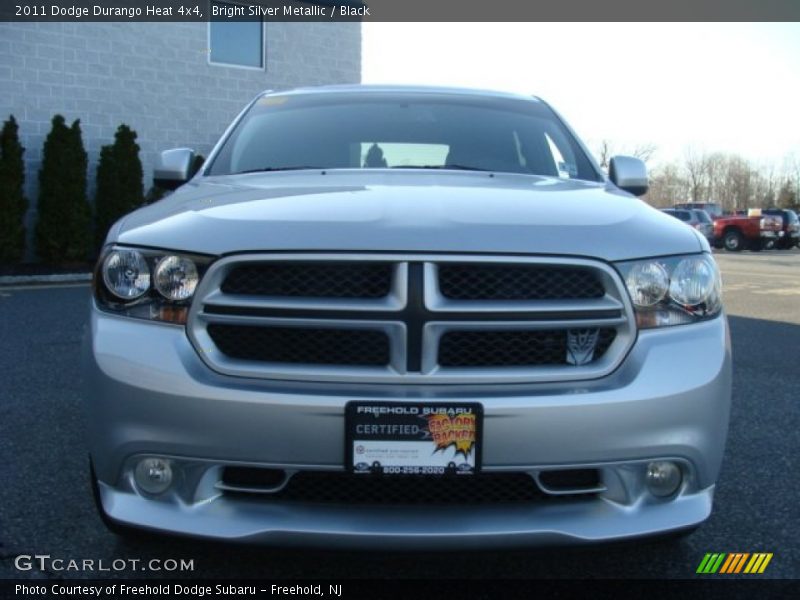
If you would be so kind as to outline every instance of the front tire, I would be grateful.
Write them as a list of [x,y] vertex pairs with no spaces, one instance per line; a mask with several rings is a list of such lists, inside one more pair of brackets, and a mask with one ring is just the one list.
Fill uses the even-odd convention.
[[723,246],[727,251],[736,252],[741,251],[744,244],[744,238],[739,230],[729,230],[724,234],[723,241]]

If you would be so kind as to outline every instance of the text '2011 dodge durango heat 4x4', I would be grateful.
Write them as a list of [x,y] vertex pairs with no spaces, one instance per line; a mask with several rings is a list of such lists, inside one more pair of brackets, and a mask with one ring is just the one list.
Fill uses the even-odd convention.
[[127,215],[112,227],[98,263],[85,349],[92,474],[98,508],[109,527],[263,543],[328,546],[456,548],[615,540],[690,530],[708,518],[726,439],[731,393],[731,350],[718,269],[703,236],[636,198],[648,189],[644,164],[627,156],[613,158],[607,178],[563,120],[542,100],[509,94],[455,89],[346,86],[262,94],[253,100],[229,128],[198,173],[191,176],[192,150],[165,151],[154,177],[177,190],[165,199]]

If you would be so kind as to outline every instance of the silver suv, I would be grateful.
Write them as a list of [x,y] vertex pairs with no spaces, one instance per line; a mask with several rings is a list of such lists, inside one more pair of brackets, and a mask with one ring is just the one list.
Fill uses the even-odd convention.
[[199,172],[190,177],[194,154],[186,148],[164,152],[154,177],[175,193],[116,222],[97,265],[85,353],[92,473],[99,513],[114,531],[146,530],[230,540],[326,546],[456,548],[603,541],[690,530],[708,518],[725,445],[731,394],[731,354],[719,273],[704,236],[635,198],[648,189],[644,164],[629,157],[614,157],[607,178],[564,121],[540,99],[493,92],[447,89],[351,86],[266,93],[255,98],[235,120]]

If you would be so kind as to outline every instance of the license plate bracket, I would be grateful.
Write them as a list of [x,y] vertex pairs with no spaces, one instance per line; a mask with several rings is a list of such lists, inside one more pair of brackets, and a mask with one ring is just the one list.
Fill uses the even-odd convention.
[[429,403],[406,402],[351,401],[345,407],[346,466],[349,472],[359,474],[406,475],[473,475],[481,471],[483,408],[480,403],[468,402]]

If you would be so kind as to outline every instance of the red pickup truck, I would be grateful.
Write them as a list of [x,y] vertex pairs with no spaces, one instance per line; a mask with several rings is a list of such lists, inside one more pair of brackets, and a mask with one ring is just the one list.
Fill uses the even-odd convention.
[[746,248],[756,251],[764,248],[769,244],[778,240],[783,224],[780,216],[770,215],[763,215],[757,212],[748,216],[737,215],[720,217],[714,220],[714,244],[717,248],[722,247],[729,251],[740,251]]

